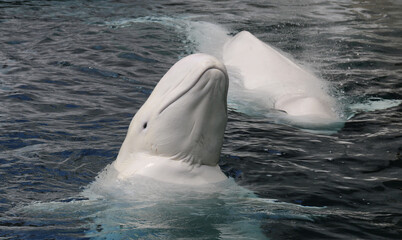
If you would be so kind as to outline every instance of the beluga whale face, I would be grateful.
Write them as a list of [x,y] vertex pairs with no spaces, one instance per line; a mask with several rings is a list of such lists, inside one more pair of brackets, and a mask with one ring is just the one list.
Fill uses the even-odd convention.
[[161,79],[148,99],[134,116],[130,124],[127,135],[118,154],[116,161],[112,164],[118,173],[118,177],[122,179],[137,175],[142,175],[163,181],[184,184],[201,184],[225,180],[226,176],[222,172],[217,164],[219,159],[227,120],[227,105],[228,77],[225,66],[214,57],[204,54],[195,54],[186,57],[177,62]]

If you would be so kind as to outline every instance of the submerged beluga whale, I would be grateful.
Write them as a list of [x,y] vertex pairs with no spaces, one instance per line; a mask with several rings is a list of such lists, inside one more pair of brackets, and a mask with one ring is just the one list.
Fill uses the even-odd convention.
[[161,79],[147,100],[134,116],[131,122],[125,139],[122,145],[116,160],[111,167],[117,170],[119,179],[129,178],[134,175],[140,175],[167,182],[191,185],[219,182],[227,179],[217,164],[219,159],[227,120],[227,104],[228,76],[225,66],[216,58],[206,54],[193,54],[178,61]]
[[248,97],[252,94],[255,99],[259,99],[266,108],[278,110],[285,113],[291,120],[294,123],[306,126],[326,125],[340,121],[336,109],[336,104],[326,91],[324,82],[302,68],[277,50],[266,44],[250,33],[246,31],[242,31],[230,39],[224,44],[222,56],[224,63],[228,70],[231,82],[237,80],[244,89],[248,91]]

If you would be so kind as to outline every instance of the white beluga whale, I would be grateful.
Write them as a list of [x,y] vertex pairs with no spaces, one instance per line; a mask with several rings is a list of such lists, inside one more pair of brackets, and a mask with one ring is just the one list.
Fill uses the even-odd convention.
[[[316,210],[292,204],[278,202],[274,200],[259,198],[252,192],[236,184],[234,179],[225,177],[217,164],[220,155],[227,118],[227,108],[228,76],[224,65],[214,57],[204,54],[195,54],[182,59],[173,66],[159,82],[150,96],[133,118],[117,158],[113,163],[109,165],[75,198],[45,203],[34,203],[29,206],[18,208],[10,214],[14,216],[24,216],[24,219],[32,219],[33,224],[39,224],[52,235],[57,228],[62,229],[61,235],[65,234],[66,222],[73,223],[66,226],[71,229],[77,229],[74,236],[97,239],[267,239],[266,232],[259,226],[273,219],[312,221]],[[50,228],[44,223],[49,222],[59,224]]]
[[123,179],[136,175],[140,175],[167,182],[192,185],[223,181],[227,178],[222,172],[217,164],[219,159],[227,120],[227,104],[228,76],[225,66],[216,58],[206,54],[193,54],[178,61],[161,79],[147,100],[134,116],[130,124],[128,132],[115,161],[112,165],[118,173],[118,178]]
[[326,125],[340,121],[336,111],[337,106],[335,100],[328,93],[324,82],[292,61],[277,50],[263,42],[247,31],[242,31],[229,40],[224,44],[222,58],[228,70],[231,82],[240,82],[239,85],[245,89],[248,95],[246,98],[253,98],[260,101],[259,104],[271,109],[275,109],[286,113],[292,123],[297,125],[312,126]]

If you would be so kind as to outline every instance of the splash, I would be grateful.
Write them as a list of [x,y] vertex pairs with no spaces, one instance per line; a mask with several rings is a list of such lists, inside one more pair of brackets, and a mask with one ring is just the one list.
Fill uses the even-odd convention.
[[[89,237],[116,237],[117,233],[119,238],[131,236],[155,239],[164,238],[174,239],[179,238],[194,237],[194,233],[200,238],[207,238],[266,239],[265,235],[259,227],[262,219],[270,219],[314,222],[316,218],[321,216],[320,211],[324,208],[306,207],[293,204],[278,202],[272,199],[260,199],[252,192],[236,184],[232,178],[219,183],[193,187],[177,184],[170,184],[138,176],[123,180],[118,179],[114,167],[108,166],[82,194],[90,200],[98,199],[108,202],[108,206],[96,214],[95,223],[88,232]],[[100,225],[102,230],[98,231]],[[98,225],[98,229],[93,227]]]
[[98,176],[93,183],[87,186],[79,196],[61,201],[43,203],[39,202],[13,209],[12,216],[23,216],[25,224],[38,226],[35,231],[49,232],[57,230],[63,233],[64,228],[77,229],[77,238],[105,239],[175,239],[182,238],[191,239],[195,237],[202,239],[267,239],[266,234],[259,226],[265,222],[292,221],[312,222],[325,217],[326,208],[318,207],[307,207],[289,203],[279,202],[273,199],[265,199],[257,197],[254,193],[236,184],[233,179],[214,184],[208,184],[203,186],[191,187],[178,184],[170,184],[143,177],[134,177],[123,180],[117,179],[117,173],[109,164]]
[[137,18],[127,19],[127,18],[103,22],[105,23],[100,24],[112,28],[124,28],[131,27],[137,24],[158,24],[177,32],[177,33],[186,35],[184,40],[183,38],[183,43],[185,44],[186,52],[182,57],[197,52],[209,54],[221,60],[222,60],[222,49],[225,42],[230,39],[229,32],[227,29],[220,25],[208,22],[194,20],[190,17],[179,17],[175,18],[163,16],[158,17],[154,16],[146,16]]

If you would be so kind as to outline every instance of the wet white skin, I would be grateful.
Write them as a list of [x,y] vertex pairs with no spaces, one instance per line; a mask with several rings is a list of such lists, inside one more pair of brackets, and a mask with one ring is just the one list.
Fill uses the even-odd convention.
[[226,176],[222,173],[218,165],[227,119],[227,105],[228,77],[224,65],[214,57],[204,54],[194,54],[180,60],[167,72],[157,85],[148,99],[138,111],[132,120],[126,137],[123,143],[117,158],[113,165],[119,173],[118,178],[127,178],[134,175],[144,175],[161,181],[185,184],[201,184],[225,180]]
[[244,88],[255,92],[255,94],[269,100],[267,102],[268,108],[272,108],[286,112],[290,116],[311,121],[323,122],[338,121],[338,116],[335,111],[335,102],[327,93],[325,88],[325,83],[307,71],[303,69],[283,54],[263,42],[247,31],[244,31],[239,33],[227,42],[225,44],[223,50],[223,60],[229,71],[237,73],[240,77]]

